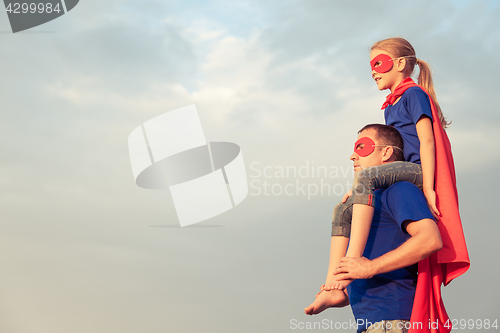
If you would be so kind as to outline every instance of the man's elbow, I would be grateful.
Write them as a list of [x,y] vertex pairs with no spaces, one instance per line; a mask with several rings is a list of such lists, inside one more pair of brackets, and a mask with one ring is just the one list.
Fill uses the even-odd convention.
[[433,253],[438,251],[442,249],[443,245],[443,243],[439,233],[438,233],[435,238],[433,244]]
[[443,243],[437,226],[430,230],[426,230],[422,236],[421,247],[422,253],[424,258],[425,258],[438,251],[443,247]]
[[435,232],[427,238],[427,242],[426,247],[428,252],[428,256],[442,249],[443,245],[442,239],[441,238],[439,232]]
[[435,221],[431,219],[425,219],[410,223],[406,227],[408,233],[413,237],[419,238],[416,241],[418,245],[419,255],[422,259],[427,257],[436,252],[440,250],[443,246],[439,230]]

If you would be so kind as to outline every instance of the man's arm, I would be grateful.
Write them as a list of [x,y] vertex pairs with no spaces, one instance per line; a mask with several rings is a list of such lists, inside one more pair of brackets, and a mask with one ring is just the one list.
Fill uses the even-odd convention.
[[438,251],[442,248],[442,243],[438,228],[434,220],[430,219],[424,219],[417,221],[411,221],[405,222],[407,231],[411,236],[406,242],[396,249],[385,254],[375,259],[371,260],[364,258],[345,257],[341,259],[339,266],[335,273],[340,280],[349,279],[365,279],[373,277],[375,275],[384,273],[412,265]]

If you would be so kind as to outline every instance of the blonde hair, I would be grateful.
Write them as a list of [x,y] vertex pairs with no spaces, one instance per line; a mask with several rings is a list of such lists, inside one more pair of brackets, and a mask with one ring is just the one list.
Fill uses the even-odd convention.
[[390,38],[379,41],[372,45],[371,50],[378,49],[383,50],[398,58],[403,56],[406,60],[405,74],[409,77],[413,72],[415,65],[419,65],[420,70],[418,78],[418,84],[420,85],[428,92],[436,106],[439,119],[444,129],[452,122],[448,122],[444,116],[438,103],[435,92],[431,72],[430,65],[423,60],[417,59],[415,51],[410,43],[406,39],[398,37]]

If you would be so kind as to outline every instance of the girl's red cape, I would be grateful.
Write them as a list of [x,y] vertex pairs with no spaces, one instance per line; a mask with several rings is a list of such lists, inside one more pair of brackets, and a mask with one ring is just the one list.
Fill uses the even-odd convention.
[[[411,327],[408,333],[423,332],[442,333],[451,331],[451,323],[445,309],[441,294],[441,284],[447,285],[455,278],[463,274],[468,270],[470,263],[459,213],[455,171],[450,142],[446,133],[441,124],[434,101],[425,89],[419,86],[429,97],[432,111],[432,121],[435,146],[436,161],[435,166],[435,190],[437,198],[437,207],[441,214],[438,226],[443,244],[443,248],[429,257],[419,262],[418,267],[418,278],[411,319]],[[398,95],[402,95],[408,88],[418,86],[411,78],[406,78],[396,89]]]

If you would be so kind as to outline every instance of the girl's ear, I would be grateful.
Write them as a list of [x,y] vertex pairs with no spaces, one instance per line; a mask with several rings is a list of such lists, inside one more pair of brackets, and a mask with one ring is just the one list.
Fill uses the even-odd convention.
[[400,72],[403,72],[406,66],[406,58],[402,57],[400,59],[399,57],[396,61],[397,70]]

